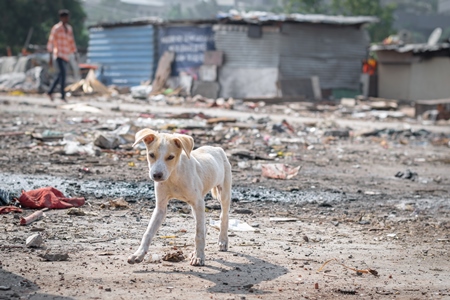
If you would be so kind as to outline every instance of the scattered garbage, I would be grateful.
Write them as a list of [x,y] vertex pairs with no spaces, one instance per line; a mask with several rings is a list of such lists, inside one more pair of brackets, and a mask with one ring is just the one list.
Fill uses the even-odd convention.
[[108,207],[112,209],[129,209],[130,207],[128,202],[123,198],[119,198],[117,199],[111,200],[107,203],[105,203],[101,204],[100,208],[104,208]]
[[0,209],[0,214],[6,214],[11,212],[18,213],[22,213],[23,211],[19,207],[13,206],[1,206]]
[[[244,222],[237,219],[229,219],[229,226],[228,230],[231,231],[255,231],[256,229]],[[219,229],[220,229],[220,220],[216,220],[210,219],[209,225],[214,228]]]
[[35,190],[27,191],[22,191],[22,193],[18,200],[23,207],[36,209],[37,208],[64,209],[74,207],[78,207],[84,205],[85,201],[85,197],[75,198],[66,198],[63,193],[56,189],[52,187],[46,187]]
[[301,166],[295,167],[290,166],[290,165],[278,163],[279,164],[261,164],[262,170],[262,176],[265,177],[275,179],[291,179],[296,176],[301,168]]
[[92,142],[85,145],[81,145],[79,142],[75,141],[66,141],[65,144],[64,149],[64,153],[67,155],[83,155],[94,156],[96,155],[96,151]]
[[355,290],[345,289],[337,289],[336,292],[346,295],[355,295],[359,293]]
[[69,104],[61,105],[60,108],[62,109],[74,111],[81,112],[93,113],[98,114],[103,112],[100,108],[90,105],[87,103],[75,103],[73,104]]
[[80,208],[71,207],[73,208],[69,208],[67,212],[68,215],[81,216],[86,216],[86,212]]
[[82,94],[98,94],[102,95],[105,94],[109,94],[110,92],[107,87],[100,82],[96,77],[93,69],[91,69],[86,76],[86,78],[74,83],[70,85],[65,87],[65,92],[69,92],[76,95]]
[[378,272],[376,270],[368,268],[369,269],[359,269],[351,267],[346,266],[345,264],[341,263],[335,258],[328,260],[324,263],[322,265],[318,270],[317,272],[321,272],[327,264],[333,261],[335,261],[342,266],[347,269],[349,269],[357,273],[358,274],[371,274],[377,277],[378,276]]
[[27,238],[26,241],[26,247],[33,248],[40,248],[42,245],[44,241],[43,242],[43,237],[38,233],[33,235],[32,235]]
[[50,83],[50,78],[47,69],[41,66],[37,66],[28,70],[25,72],[15,72],[3,74],[0,75],[0,91],[19,91],[29,93],[41,93],[47,91]]
[[160,263],[162,258],[160,255],[156,254],[152,254],[148,261],[150,263]]
[[94,140],[94,145],[99,147],[103,149],[114,149],[118,147],[121,144],[119,136],[112,134],[101,134]]
[[271,217],[269,220],[272,222],[296,222],[299,220],[295,218],[279,217]]
[[179,250],[175,252],[172,252],[165,254],[162,258],[163,261],[176,262],[180,262],[184,260],[186,258],[181,250]]
[[350,131],[348,130],[342,129],[340,130],[332,130],[326,131],[324,135],[326,136],[330,136],[342,138],[346,138],[350,137]]
[[233,212],[233,213],[238,214],[253,214],[253,211],[249,209],[245,209],[245,208],[243,209],[235,209]]
[[9,205],[11,201],[11,197],[10,192],[6,191],[7,190],[0,189],[0,206],[7,205]]
[[41,141],[52,141],[59,140],[64,138],[64,133],[59,131],[45,130],[41,133],[33,133],[32,136],[35,139],[37,139]]
[[51,261],[49,262],[58,261],[67,261],[69,258],[69,254],[66,252],[57,252],[50,249],[43,253],[39,253],[38,256],[42,258],[46,261]]
[[21,217],[20,220],[20,225],[27,225],[43,217],[45,211],[49,209],[45,208],[43,210],[37,211],[26,217]]
[[404,172],[400,172],[402,171],[397,172],[395,175],[396,178],[400,178],[409,180],[414,181],[417,179],[419,173],[413,172],[412,171],[408,169]]
[[135,86],[130,88],[131,94],[132,97],[136,99],[147,99],[152,91],[152,86],[150,85],[143,85],[139,86]]

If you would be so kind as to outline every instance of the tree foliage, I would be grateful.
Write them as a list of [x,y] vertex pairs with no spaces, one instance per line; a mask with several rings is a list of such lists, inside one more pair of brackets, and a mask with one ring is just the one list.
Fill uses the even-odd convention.
[[86,15],[79,1],[75,0],[21,0],[3,1],[0,1],[0,55],[5,55],[7,46],[11,47],[13,54],[17,54],[23,46],[26,40],[30,28],[33,28],[33,33],[30,40],[30,44],[41,45],[46,45],[50,31],[53,25],[59,22],[58,11],[64,8],[69,10],[71,14],[70,23],[73,27],[76,42],[78,47],[86,47],[88,40],[88,34],[84,24]]
[[284,3],[284,12],[289,13],[299,13],[328,14],[352,16],[360,15],[369,16],[375,16],[381,19],[379,23],[369,25],[368,28],[369,33],[373,42],[379,42],[392,33],[393,15],[396,6],[392,4],[386,5],[382,5],[380,0],[332,0],[330,5],[330,1],[318,0],[286,0]]
[[167,19],[211,19],[215,17],[219,10],[219,7],[216,0],[201,0],[196,4],[192,7],[188,7],[184,10],[180,4],[176,4],[171,7],[168,12],[166,16]]
[[325,5],[323,0],[287,0],[284,5],[284,11],[287,13],[292,13],[315,14],[319,14],[326,13],[327,9],[327,6]]
[[375,16],[379,18],[379,23],[369,25],[368,29],[372,42],[379,42],[388,36],[393,33],[392,24],[393,26],[393,15],[396,5],[390,4],[383,6],[381,5],[380,0],[332,0],[332,11],[337,14],[348,15]]
[[396,0],[397,8],[399,10],[404,11],[410,13],[420,14],[424,14],[437,13],[438,9],[438,0]]

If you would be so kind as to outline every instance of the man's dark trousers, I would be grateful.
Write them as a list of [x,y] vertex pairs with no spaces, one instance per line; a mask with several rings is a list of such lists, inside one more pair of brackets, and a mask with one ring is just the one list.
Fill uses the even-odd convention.
[[60,82],[61,94],[61,99],[65,100],[65,93],[64,91],[66,78],[66,74],[67,62],[64,60],[58,57],[56,60],[59,70],[58,76],[55,79],[49,91],[48,90],[48,94],[52,94],[58,83],[59,82]]

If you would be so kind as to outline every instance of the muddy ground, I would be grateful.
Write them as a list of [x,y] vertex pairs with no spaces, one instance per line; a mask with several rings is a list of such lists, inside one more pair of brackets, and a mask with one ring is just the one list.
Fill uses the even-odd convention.
[[[85,216],[69,215],[67,210],[46,211],[44,218],[27,226],[19,226],[19,217],[33,212],[26,208],[22,214],[0,215],[0,299],[394,299],[450,299],[450,173],[449,124],[427,126],[413,120],[356,120],[335,113],[302,111],[281,113],[275,107],[268,121],[269,106],[263,112],[171,107],[134,102],[90,100],[102,110],[97,114],[65,110],[41,97],[12,97],[0,94],[1,127],[0,148],[0,188],[19,196],[20,191],[52,185],[70,196],[85,196],[88,202],[82,209]],[[149,180],[143,153],[126,145],[114,151],[97,149],[96,155],[66,155],[60,139],[42,141],[31,135],[49,130],[81,136],[88,141],[93,140],[93,132],[107,132],[122,124],[140,119],[141,125],[150,120],[160,120],[159,126],[167,126],[168,113],[201,112],[215,116],[236,116],[239,122],[217,127],[181,127],[200,118],[190,114],[187,120],[165,128],[193,135],[197,146],[208,144],[221,145],[228,152],[233,168],[233,200],[231,217],[254,226],[255,231],[230,231],[230,252],[217,252],[218,231],[209,225],[207,238],[206,267],[192,267],[187,260],[176,262],[158,261],[164,254],[181,251],[187,256],[193,249],[194,222],[189,209],[183,202],[171,201],[167,218],[153,242],[145,261],[137,265],[126,264],[126,258],[136,250],[154,207],[153,183]],[[280,162],[302,167],[298,175],[291,180],[278,180],[261,177],[260,163]],[[26,237],[41,232],[45,246],[35,249],[24,247]],[[207,197],[207,220],[218,218],[220,211],[216,200]],[[47,262],[41,257],[45,252],[69,254],[68,260]],[[130,208],[114,209],[108,206],[109,200],[125,198]],[[395,177],[398,172],[406,174],[408,170],[418,175],[408,179]],[[285,118],[294,130],[279,125]],[[252,156],[244,152],[236,153],[236,149],[251,150]],[[349,136],[340,137],[337,132],[350,131]],[[374,134],[373,129],[391,128]],[[291,222],[280,222],[275,218],[285,218]]]

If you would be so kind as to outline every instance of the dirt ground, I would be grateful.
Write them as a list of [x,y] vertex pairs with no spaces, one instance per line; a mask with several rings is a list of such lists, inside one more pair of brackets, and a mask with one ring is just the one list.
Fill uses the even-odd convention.
[[[69,215],[67,210],[49,210],[42,219],[27,226],[19,226],[19,217],[34,212],[26,208],[22,214],[0,214],[0,299],[450,299],[450,172],[450,125],[425,125],[413,120],[356,120],[335,113],[306,111],[282,113],[276,108],[265,107],[265,112],[222,110],[218,109],[169,107],[131,102],[90,100],[102,111],[96,114],[63,109],[41,97],[14,97],[0,95],[0,188],[19,196],[21,191],[52,185],[70,196],[86,196],[87,203],[81,208],[84,215]],[[236,116],[239,122],[216,127],[199,128],[174,125],[167,127],[193,135],[197,146],[209,144],[223,146],[233,166],[233,200],[231,217],[254,227],[255,231],[229,231],[230,247],[229,252],[218,252],[218,230],[208,225],[205,267],[191,267],[188,258],[180,262],[160,261],[163,255],[180,251],[187,257],[193,249],[194,222],[188,205],[171,200],[166,220],[153,241],[145,262],[130,266],[125,259],[137,249],[154,207],[153,185],[148,177],[147,166],[142,152],[124,145],[118,150],[97,150],[96,156],[66,155],[60,139],[43,141],[31,135],[48,130],[69,133],[91,140],[93,131],[109,131],[126,122],[171,119],[158,113],[202,112],[214,116]],[[262,177],[260,164],[274,162],[302,166],[299,174],[291,180],[277,180]],[[216,200],[206,197],[207,221],[218,219],[220,211]],[[25,247],[26,238],[39,232],[44,239],[44,246],[35,249]],[[63,261],[45,261],[45,253],[68,253],[68,259]],[[122,197],[128,202],[129,208],[113,209],[108,201]],[[278,123],[285,118],[295,130],[287,130]],[[332,131],[350,131],[349,136],[340,137]],[[395,177],[398,172],[405,174],[409,171],[413,178]],[[188,115],[184,122],[195,120],[199,117]],[[250,156],[242,150],[252,151]]]

